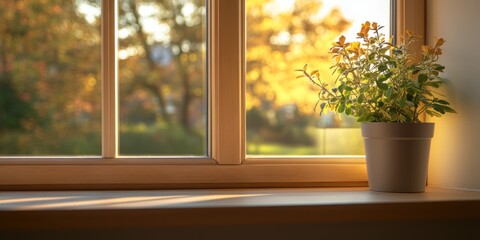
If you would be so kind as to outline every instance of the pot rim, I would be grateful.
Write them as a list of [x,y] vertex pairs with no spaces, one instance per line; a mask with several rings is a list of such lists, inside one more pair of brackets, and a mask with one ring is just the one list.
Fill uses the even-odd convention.
[[400,123],[378,122],[369,122],[363,123],[361,125],[362,136],[365,138],[402,138],[407,139],[412,138],[425,139],[429,139],[433,137],[434,133],[434,129],[435,123]]
[[433,125],[436,123],[432,122],[426,122],[416,123],[410,122],[406,123],[396,122],[361,122],[361,124],[371,124],[386,125],[390,125],[388,124],[395,125]]

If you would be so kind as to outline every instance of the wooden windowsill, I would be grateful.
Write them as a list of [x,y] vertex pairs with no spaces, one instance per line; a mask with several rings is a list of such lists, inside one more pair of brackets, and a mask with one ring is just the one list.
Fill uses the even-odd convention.
[[219,239],[239,240],[252,239],[407,239],[477,239],[480,222],[480,192],[429,188],[425,193],[413,194],[371,192],[366,188],[298,188],[292,189],[264,189],[157,190],[149,191],[66,191],[0,192],[0,239],[171,239],[206,239],[210,240]]
[[365,188],[298,188],[294,189],[244,189],[186,190],[122,191],[74,191],[0,192],[0,230],[11,229],[23,230],[112,228],[121,227],[137,228],[156,227],[217,226],[282,224],[314,224],[321,223],[367,221],[440,220],[469,220],[480,221],[480,192],[474,191],[453,190],[434,188],[427,188],[426,193],[390,193],[372,192]]

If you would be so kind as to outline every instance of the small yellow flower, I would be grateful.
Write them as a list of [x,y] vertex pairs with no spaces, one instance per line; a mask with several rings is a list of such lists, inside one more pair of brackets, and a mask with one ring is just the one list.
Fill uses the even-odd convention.
[[370,28],[371,24],[369,21],[366,21],[363,25],[362,23],[362,27]]
[[363,24],[362,23],[361,31],[358,33],[356,34],[360,37],[368,37],[368,33],[370,29],[371,24],[369,23],[371,22],[367,21]]

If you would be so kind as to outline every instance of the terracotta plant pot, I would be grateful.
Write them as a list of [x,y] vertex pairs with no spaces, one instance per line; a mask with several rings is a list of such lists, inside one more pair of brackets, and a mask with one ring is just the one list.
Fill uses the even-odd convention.
[[369,186],[371,191],[394,192],[425,192],[431,139],[433,137],[434,129],[434,123],[361,123],[362,134],[364,138]]

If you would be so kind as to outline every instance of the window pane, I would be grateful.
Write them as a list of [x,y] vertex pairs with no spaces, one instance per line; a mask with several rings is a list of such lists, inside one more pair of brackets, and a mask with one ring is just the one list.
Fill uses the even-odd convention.
[[328,53],[331,43],[335,41],[343,34],[350,40],[354,40],[362,22],[375,21],[385,26],[384,31],[388,36],[390,23],[390,1],[381,0],[246,0],[247,41],[246,66],[247,154],[254,155],[363,155],[363,143],[358,123],[352,118],[330,113],[320,116],[313,111],[317,96],[317,90],[304,79],[296,79],[297,74],[292,70],[301,68],[308,63],[311,68],[319,69],[323,80],[332,83],[335,79],[330,70],[331,59]]
[[206,105],[206,6],[204,0],[167,0],[163,1],[145,0],[121,0],[119,4],[119,35],[120,127],[120,155],[189,155],[202,156],[206,155],[206,140],[207,124]]
[[101,62],[100,29],[100,0],[9,0],[1,2],[0,13],[0,155],[101,155],[101,117],[100,66]]

